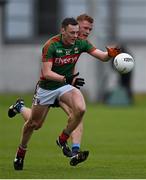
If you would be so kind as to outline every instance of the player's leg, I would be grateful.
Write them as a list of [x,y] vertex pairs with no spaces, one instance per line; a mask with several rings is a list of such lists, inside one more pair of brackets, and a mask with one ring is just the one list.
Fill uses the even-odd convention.
[[29,119],[32,111],[32,109],[25,106],[24,106],[21,111],[20,113],[23,118],[25,122]]
[[79,125],[77,127],[72,133],[71,135],[72,145],[72,156],[70,160],[70,164],[71,166],[75,166],[80,163],[85,161],[88,157],[89,153],[89,151],[81,151],[80,148],[81,141],[83,132],[83,121],[81,121]]
[[68,133],[70,136],[71,134],[80,123],[81,122],[86,109],[85,101],[84,100],[83,96],[79,90],[75,88],[70,91],[66,92],[62,95],[61,94],[60,100],[65,103],[65,104],[71,108],[72,112],[70,116],[70,120],[69,120],[67,125],[64,131]]
[[72,109],[66,104],[60,100],[59,103],[59,105],[68,116],[70,116],[72,112]]
[[[81,120],[79,121],[81,121],[75,129],[71,134],[72,144],[72,156],[70,161],[70,165],[72,166],[76,166],[77,164],[82,162],[86,160],[89,154],[89,151],[80,151],[80,145],[83,132],[83,126],[82,117],[81,115]],[[69,118],[68,120],[68,124],[72,123],[73,111],[73,109],[68,105],[61,101],[61,97],[60,100],[60,105],[64,111],[68,114]],[[79,102],[83,102],[81,104],[82,107],[85,107],[84,105],[85,105],[84,99],[82,95],[82,93],[80,98],[79,98],[76,96],[77,99],[75,99]],[[84,113],[84,108],[80,111],[82,112],[83,111]]]
[[[83,123],[81,120],[81,122],[77,127],[71,134],[72,148],[72,153],[73,155],[77,154],[78,151],[79,153],[81,140],[82,139],[83,129]],[[64,103],[61,101],[59,101],[59,104],[60,106],[68,116],[69,120],[68,118],[68,121],[72,120],[70,119],[72,115],[71,116],[72,112],[72,109]]]
[[23,168],[23,164],[25,155],[28,142],[34,130],[38,130],[42,125],[44,121],[46,116],[49,109],[48,106],[33,105],[32,108],[32,112],[30,117],[28,121],[26,121],[23,127],[22,133],[22,137],[20,142],[20,146],[19,146],[17,151],[16,154],[14,162],[14,166],[15,170],[22,170]]
[[[56,141],[59,146],[60,148],[61,146],[64,155],[68,157],[71,157],[72,156],[72,152],[69,147],[66,141],[65,143],[63,142],[62,144],[59,140],[59,139]],[[72,109],[66,104],[60,100],[57,100],[57,101],[59,105],[58,107],[61,107],[66,114],[68,115],[68,118],[70,121],[70,117],[72,113]]]
[[83,132],[83,121],[80,122],[80,123],[73,132],[72,131],[70,138],[71,136],[72,146],[72,156],[70,160],[70,164],[71,166],[75,166],[80,163],[85,161],[88,157],[89,153],[89,151],[81,151],[80,148],[81,141]]
[[86,108],[84,99],[81,93],[78,89],[75,88],[70,91],[64,93],[60,98],[60,100],[64,103],[70,108],[71,108],[72,112],[69,117],[68,123],[67,126],[59,137],[59,141],[62,142],[66,142],[69,137],[73,131],[79,124],[82,120],[83,114],[84,116],[85,108]]
[[71,134],[72,148],[72,153],[73,155],[77,154],[80,150],[80,146],[82,138],[83,130],[83,121],[80,122],[80,123],[76,128]]

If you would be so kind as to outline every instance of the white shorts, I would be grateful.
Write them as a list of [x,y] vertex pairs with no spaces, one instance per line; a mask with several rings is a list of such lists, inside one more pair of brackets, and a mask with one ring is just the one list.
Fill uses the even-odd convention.
[[49,90],[43,89],[39,87],[36,89],[36,93],[34,94],[33,103],[35,105],[49,105],[54,104],[55,100],[58,99],[58,101],[60,97],[65,93],[72,90],[73,89],[75,88],[71,85],[66,85],[64,86],[63,86],[55,90]]

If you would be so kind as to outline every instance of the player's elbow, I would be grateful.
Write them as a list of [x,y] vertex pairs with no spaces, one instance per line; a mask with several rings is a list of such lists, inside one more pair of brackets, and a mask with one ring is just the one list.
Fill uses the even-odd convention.
[[49,76],[48,72],[44,71],[43,74],[44,78],[47,79],[49,78]]

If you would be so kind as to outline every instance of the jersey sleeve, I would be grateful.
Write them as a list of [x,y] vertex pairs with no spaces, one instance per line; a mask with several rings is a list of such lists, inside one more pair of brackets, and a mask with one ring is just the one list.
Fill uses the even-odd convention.
[[82,40],[82,51],[84,52],[88,52],[88,53],[93,51],[97,48],[91,44],[88,40]]
[[42,61],[45,62],[53,61],[54,57],[54,48],[53,44],[49,44],[51,43],[47,44],[43,47],[42,52]]

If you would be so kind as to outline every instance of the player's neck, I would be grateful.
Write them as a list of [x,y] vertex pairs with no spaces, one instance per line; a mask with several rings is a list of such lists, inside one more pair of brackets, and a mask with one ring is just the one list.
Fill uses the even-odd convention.
[[62,42],[64,46],[69,47],[73,45],[74,44],[70,44],[62,35]]

